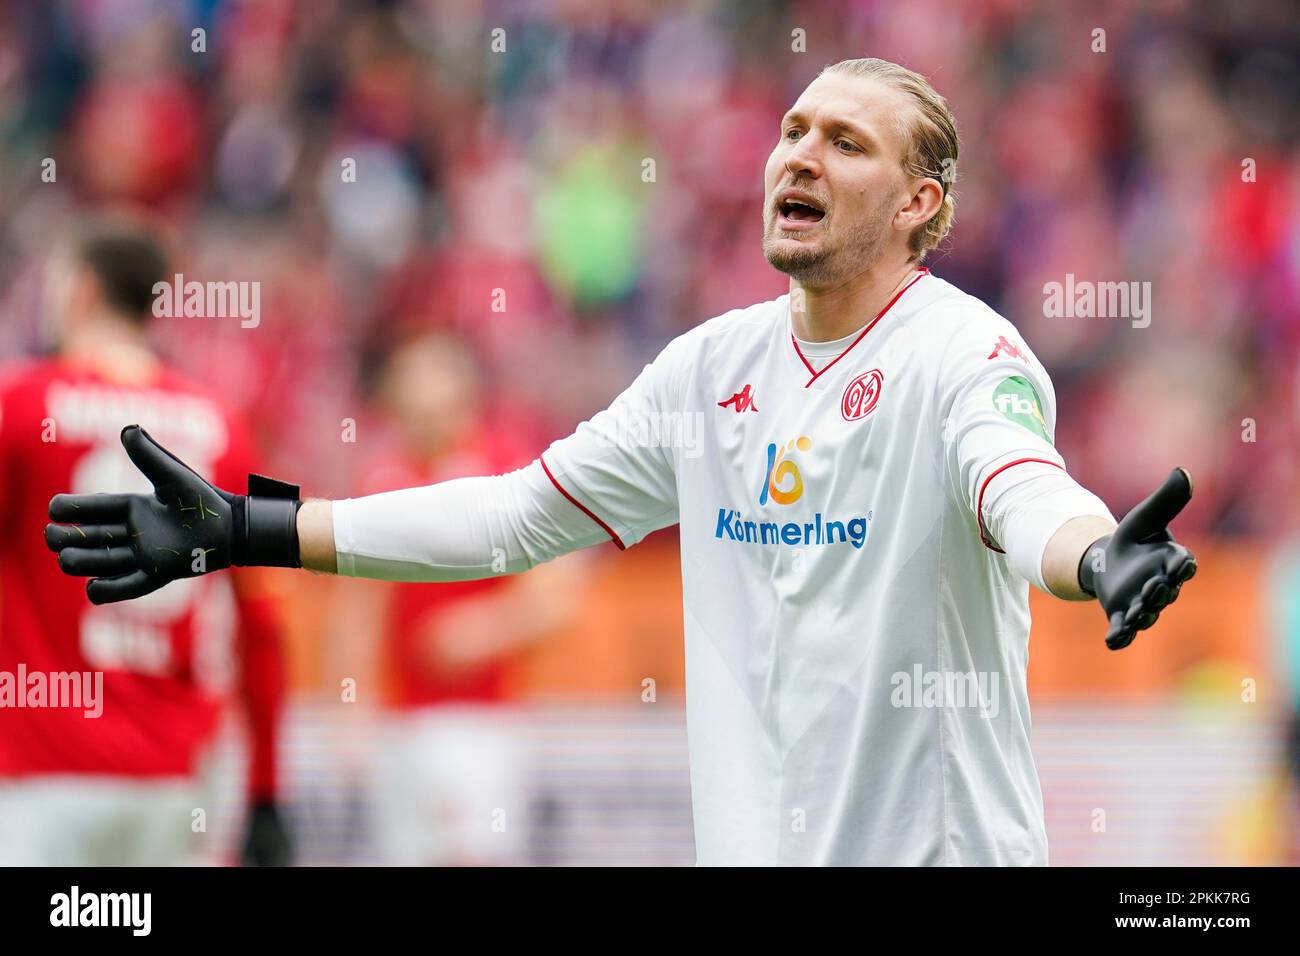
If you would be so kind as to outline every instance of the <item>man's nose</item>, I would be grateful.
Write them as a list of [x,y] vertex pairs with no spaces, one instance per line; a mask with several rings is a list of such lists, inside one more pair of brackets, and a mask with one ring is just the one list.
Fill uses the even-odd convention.
[[799,139],[787,155],[785,165],[788,171],[797,178],[802,175],[817,179],[822,174],[822,165],[820,155],[820,146],[817,141],[818,137],[813,133],[808,133]]

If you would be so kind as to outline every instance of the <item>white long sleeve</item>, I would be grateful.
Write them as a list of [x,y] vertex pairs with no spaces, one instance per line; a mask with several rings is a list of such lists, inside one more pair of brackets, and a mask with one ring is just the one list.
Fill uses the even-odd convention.
[[1056,423],[1056,395],[1047,372],[1011,326],[996,342],[975,323],[962,329],[949,344],[939,386],[944,397],[944,438],[955,494],[968,504],[980,538],[989,549],[1004,553],[1011,570],[1046,592],[1041,561],[1050,538],[1068,521],[1081,516],[1113,518],[1103,501],[1073,480],[1053,442]]
[[1016,572],[1044,591],[1048,591],[1042,572],[1043,557],[1050,539],[1068,521],[1081,516],[1097,516],[1115,521],[1108,508],[1096,495],[1081,486],[1062,469],[1046,463],[1030,462],[1006,469],[993,477],[984,489],[982,514],[989,536],[1004,548],[1009,563]]
[[524,571],[573,550],[612,540],[620,549],[634,545],[651,532],[678,522],[678,508],[674,458],[682,428],[664,432],[665,424],[683,426],[682,415],[668,415],[673,356],[681,352],[680,339],[651,364],[608,407],[553,444],[539,458],[523,469],[499,476],[469,478],[334,502],[332,512],[339,574],[398,581],[455,582]]
[[341,575],[398,581],[444,582],[469,580],[524,571],[568,552],[609,540],[608,534],[558,489],[537,460],[522,469],[498,476],[462,478],[435,484],[333,502],[332,510],[338,571]]

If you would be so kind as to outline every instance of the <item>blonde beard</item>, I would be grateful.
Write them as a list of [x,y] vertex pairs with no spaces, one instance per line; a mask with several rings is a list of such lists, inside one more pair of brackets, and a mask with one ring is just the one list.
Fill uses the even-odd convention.
[[869,217],[840,242],[832,246],[817,248],[799,247],[787,250],[777,247],[765,221],[763,248],[765,258],[772,267],[810,287],[832,286],[861,271],[878,260],[886,240],[887,224],[892,217],[886,207],[892,204],[890,199],[881,202]]

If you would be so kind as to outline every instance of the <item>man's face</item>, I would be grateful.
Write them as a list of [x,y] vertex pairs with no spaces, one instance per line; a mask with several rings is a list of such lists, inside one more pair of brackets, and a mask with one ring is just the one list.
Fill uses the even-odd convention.
[[891,233],[895,215],[907,205],[907,177],[902,167],[904,143],[900,120],[912,107],[905,95],[874,79],[830,74],[815,79],[782,120],[779,141],[766,164],[763,249],[770,265],[812,287],[836,285],[876,263]]
[[51,343],[61,343],[74,332],[80,319],[100,307],[101,302],[98,291],[98,285],[92,273],[78,262],[69,252],[60,251],[52,255],[45,268],[43,320],[45,335]]
[[380,388],[381,396],[403,439],[412,451],[435,452],[461,440],[479,426],[480,381],[472,359],[466,351],[452,340],[430,335],[407,342],[391,358],[385,368]]

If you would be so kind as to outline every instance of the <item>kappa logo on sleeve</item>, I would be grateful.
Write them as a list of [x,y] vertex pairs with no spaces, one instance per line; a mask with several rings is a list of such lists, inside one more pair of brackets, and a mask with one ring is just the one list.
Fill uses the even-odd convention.
[[987,356],[987,360],[992,360],[1001,353],[1005,354],[1009,357],[1025,360],[1025,357],[1016,344],[1011,343],[1005,336],[999,336],[994,348],[991,353]]
[[1050,443],[1041,401],[1032,383],[1023,376],[1010,376],[1002,381],[993,393],[993,406],[1006,418],[1021,425]]

